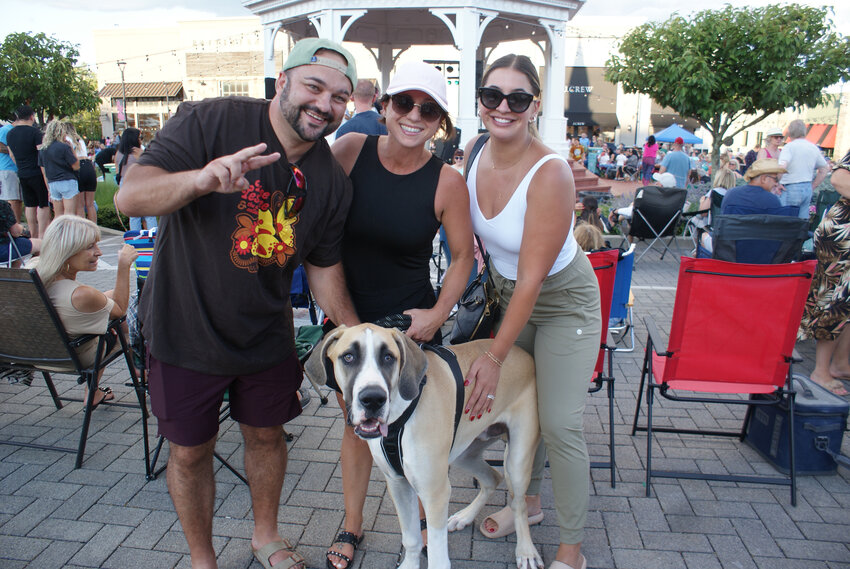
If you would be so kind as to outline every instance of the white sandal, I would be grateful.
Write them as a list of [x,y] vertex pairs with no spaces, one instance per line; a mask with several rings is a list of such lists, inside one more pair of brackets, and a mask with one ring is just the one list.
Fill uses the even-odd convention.
[[581,566],[577,568],[574,568],[562,562],[558,561],[553,561],[549,568],[550,569],[587,569],[587,565],[586,558],[581,554]]

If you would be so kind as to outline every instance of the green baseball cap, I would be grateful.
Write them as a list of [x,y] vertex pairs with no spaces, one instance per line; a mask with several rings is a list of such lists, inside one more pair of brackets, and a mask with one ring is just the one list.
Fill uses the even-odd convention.
[[[352,90],[357,83],[357,74],[353,56],[340,44],[324,38],[307,38],[299,41],[294,45],[283,66],[283,71],[306,65],[322,65],[340,71],[351,81]],[[347,63],[342,64],[332,59],[314,55],[321,50],[328,50],[336,52],[343,56]]]

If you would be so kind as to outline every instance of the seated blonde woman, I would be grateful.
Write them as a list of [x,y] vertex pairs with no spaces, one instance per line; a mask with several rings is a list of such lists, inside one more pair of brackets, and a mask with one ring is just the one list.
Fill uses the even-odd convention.
[[586,252],[590,252],[602,249],[606,245],[601,231],[595,226],[586,222],[578,222],[573,231],[574,236],[580,248]]
[[[125,315],[129,301],[130,267],[138,255],[133,247],[125,244],[119,253],[115,289],[104,292],[76,281],[77,274],[82,271],[96,271],[101,252],[98,246],[100,232],[98,226],[87,219],[73,215],[64,215],[55,218],[45,233],[37,270],[65,328],[72,338],[88,334],[105,334],[111,320]],[[87,367],[93,364],[96,356],[97,342],[88,342],[77,350],[83,366]],[[94,406],[114,397],[110,388],[99,387],[94,399]]]

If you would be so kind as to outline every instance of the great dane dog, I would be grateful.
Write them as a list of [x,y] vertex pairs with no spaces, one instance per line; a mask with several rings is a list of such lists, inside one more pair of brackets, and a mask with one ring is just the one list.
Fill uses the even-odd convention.
[[[334,380],[341,390],[348,409],[347,420],[368,443],[374,459],[384,474],[399,517],[404,553],[401,569],[418,569],[423,546],[418,515],[417,496],[422,502],[426,513],[429,569],[449,569],[451,565],[448,554],[447,531],[459,530],[471,524],[503,477],[483,459],[482,453],[491,442],[502,435],[507,435],[504,464],[507,485],[511,495],[517,535],[516,560],[519,569],[543,568],[543,562],[531,539],[524,496],[530,479],[532,461],[539,437],[536,391],[533,358],[515,346],[505,359],[490,412],[475,420],[462,412],[455,432],[457,383],[448,363],[437,354],[423,350],[399,330],[362,324],[351,328],[342,326],[332,331],[314,351],[305,366],[307,374],[320,385]],[[470,471],[478,481],[480,490],[473,502],[449,518],[448,509],[451,488],[448,474],[450,462]],[[400,438],[402,476],[392,467],[382,447],[382,438],[387,436],[388,427],[402,417],[418,396],[418,404],[408,418]],[[490,347],[490,339],[452,346],[461,371],[466,374],[473,361]],[[470,386],[465,389],[464,402],[472,391]]]

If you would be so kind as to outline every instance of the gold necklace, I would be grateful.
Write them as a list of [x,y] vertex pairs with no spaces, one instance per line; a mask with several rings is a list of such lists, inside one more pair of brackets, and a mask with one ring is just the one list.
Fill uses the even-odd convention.
[[511,168],[517,164],[522,159],[524,154],[530,147],[533,141],[533,137],[530,136],[528,143],[522,152],[518,153],[518,158],[513,162],[507,166],[503,167],[497,168],[493,159],[492,150],[491,146],[490,152],[491,170],[507,170]]

